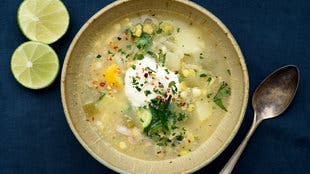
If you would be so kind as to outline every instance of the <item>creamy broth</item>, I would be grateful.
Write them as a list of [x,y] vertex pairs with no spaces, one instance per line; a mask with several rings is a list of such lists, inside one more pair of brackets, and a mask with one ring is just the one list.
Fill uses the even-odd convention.
[[218,46],[212,35],[205,35],[206,32],[192,21],[188,20],[183,16],[174,15],[140,14],[122,18],[102,28],[102,33],[98,33],[98,40],[93,43],[91,54],[85,58],[82,77],[81,100],[85,114],[85,120],[95,128],[97,133],[117,150],[134,157],[147,160],[156,160],[169,159],[185,155],[196,149],[210,137],[227,111],[230,98],[230,82],[231,76],[229,64],[226,63],[224,55],[218,55]]

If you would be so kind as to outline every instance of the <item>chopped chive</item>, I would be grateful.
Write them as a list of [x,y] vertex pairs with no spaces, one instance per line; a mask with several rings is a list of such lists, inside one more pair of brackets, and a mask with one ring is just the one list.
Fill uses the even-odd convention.
[[230,76],[231,74],[231,73],[230,69],[227,69],[227,72]]
[[99,53],[96,57],[97,58],[101,58],[102,57]]
[[204,73],[203,73],[198,76],[202,77],[206,77],[208,76]]
[[210,83],[212,79],[210,76],[207,80],[208,83]]

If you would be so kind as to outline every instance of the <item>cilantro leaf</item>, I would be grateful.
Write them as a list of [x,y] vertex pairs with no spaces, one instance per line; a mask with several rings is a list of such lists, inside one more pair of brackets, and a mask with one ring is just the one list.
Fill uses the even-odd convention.
[[226,97],[231,95],[231,89],[228,85],[227,83],[223,82],[221,86],[219,88],[217,93],[213,99],[214,103],[216,104],[222,109],[226,111],[227,111],[227,110],[224,105],[222,101],[222,99]]

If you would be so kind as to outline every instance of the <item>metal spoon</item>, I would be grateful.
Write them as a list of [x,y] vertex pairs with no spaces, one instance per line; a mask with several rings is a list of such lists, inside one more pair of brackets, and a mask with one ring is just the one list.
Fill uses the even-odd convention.
[[254,93],[252,100],[252,104],[254,111],[254,117],[252,125],[250,129],[245,138],[233,155],[221,171],[220,174],[230,174],[238,160],[246,145],[248,141],[258,126],[263,120],[276,117],[283,113],[287,108],[291,102],[295,95],[299,82],[299,71],[297,67],[292,65],[288,65],[281,68],[277,70],[270,75],[259,85]]

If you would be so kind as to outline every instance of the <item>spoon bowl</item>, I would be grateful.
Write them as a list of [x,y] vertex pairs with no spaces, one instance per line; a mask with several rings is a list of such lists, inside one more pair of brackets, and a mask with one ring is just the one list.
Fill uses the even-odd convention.
[[255,112],[258,118],[256,119],[263,119],[272,118],[278,116],[285,111],[291,102],[295,95],[298,86],[299,80],[299,71],[297,67],[292,65],[290,65],[281,68],[274,72],[265,79],[258,87],[254,93],[252,100],[252,105]]
[[254,111],[254,117],[252,125],[250,129],[245,138],[239,146],[233,155],[221,171],[220,174],[230,174],[247,144],[248,141],[258,126],[263,120],[276,117],[283,113],[287,108],[292,101],[294,97],[298,87],[299,81],[299,71],[297,67],[293,65],[289,65],[278,69],[262,81],[255,91],[252,100],[252,104]]

